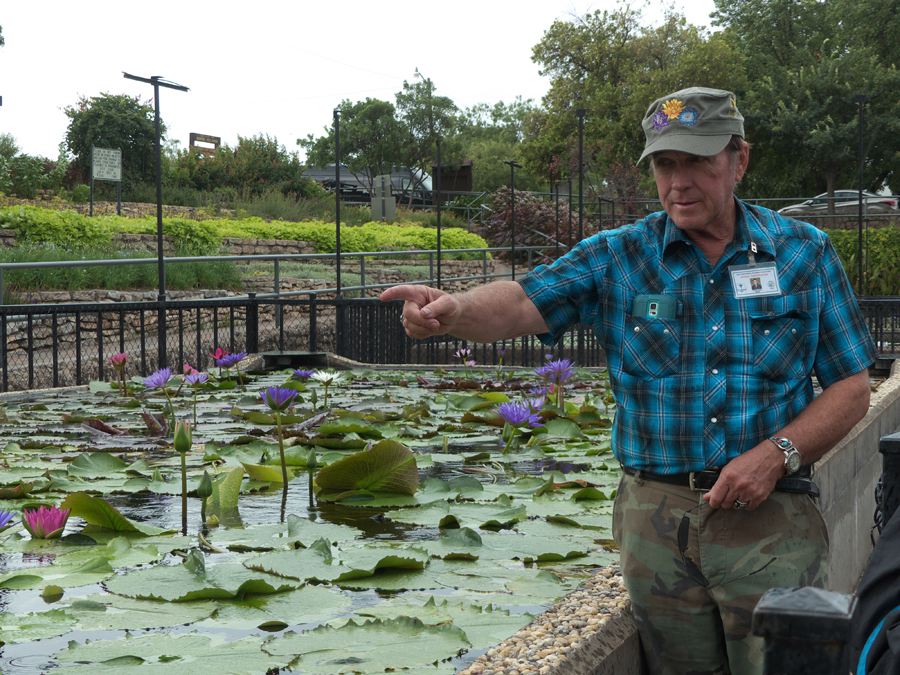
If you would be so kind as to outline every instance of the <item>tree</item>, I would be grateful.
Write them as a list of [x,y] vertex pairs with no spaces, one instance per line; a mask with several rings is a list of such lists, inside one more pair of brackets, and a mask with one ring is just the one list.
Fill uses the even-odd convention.
[[523,151],[527,167],[553,181],[573,176],[567,159],[577,147],[578,127],[577,109],[585,108],[584,145],[592,154],[587,161],[594,167],[593,188],[600,191],[607,175],[618,164],[636,162],[645,144],[641,122],[649,104],[658,97],[682,88],[700,86],[733,90],[742,85],[744,74],[740,56],[722,37],[691,25],[670,7],[661,26],[653,27],[644,25],[638,12],[621,3],[614,11],[599,11],[568,21],[556,20],[533,51],[533,60],[541,66],[541,74],[551,77],[551,88],[543,100],[545,112],[533,115],[526,130]]
[[11,133],[0,134],[0,157],[10,160],[19,153],[20,149],[16,138]]
[[793,197],[825,191],[832,196],[837,187],[858,185],[858,108],[855,95],[867,94],[866,115],[867,158],[863,187],[875,191],[890,181],[900,189],[900,120],[896,115],[900,77],[895,64],[884,61],[886,56],[897,52],[896,45],[878,41],[899,25],[896,18],[883,16],[885,29],[872,27],[875,16],[858,17],[858,11],[842,4],[812,3],[801,0],[717,0],[715,22],[725,27],[724,37],[742,54],[749,75],[741,106],[749,139],[754,146],[743,190],[775,197]]
[[400,161],[409,173],[409,203],[411,204],[415,190],[424,182],[428,169],[436,157],[436,141],[442,140],[442,165],[452,166],[461,162],[459,142],[453,136],[458,108],[449,97],[435,95],[433,82],[428,78],[422,82],[410,84],[404,80],[403,90],[395,95],[397,112],[401,121],[400,138]]
[[[122,149],[123,179],[149,182],[155,180],[156,170],[154,110],[149,103],[142,102],[137,96],[103,94],[88,98],[81,95],[75,105],[64,108],[64,112],[70,120],[66,134],[67,149],[75,156],[74,165],[87,177],[90,171],[92,146]],[[160,121],[161,138],[165,139],[165,125]]]
[[[473,190],[481,192],[493,192],[502,186],[508,186],[510,179],[509,167],[503,163],[506,159],[522,163],[521,142],[524,138],[524,128],[529,118],[537,111],[531,100],[524,101],[518,96],[512,104],[506,104],[502,101],[492,105],[481,103],[463,111],[458,118],[456,133],[462,157],[473,160]],[[541,177],[525,168],[516,172],[516,184],[519,189],[537,191],[544,187]]]
[[[340,124],[341,161],[360,183],[367,186],[370,196],[374,191],[374,180],[377,176],[392,173],[401,164],[400,145],[401,129],[392,103],[368,98],[364,101],[353,103],[345,99],[340,106],[341,113]],[[311,134],[305,139],[298,139],[297,143],[305,149],[307,162],[311,166],[322,168],[335,163],[334,127],[326,127],[324,135],[316,138]]]

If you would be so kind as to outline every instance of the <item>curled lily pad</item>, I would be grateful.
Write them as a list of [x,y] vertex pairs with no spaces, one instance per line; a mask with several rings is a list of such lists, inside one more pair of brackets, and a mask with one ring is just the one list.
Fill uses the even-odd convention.
[[372,492],[398,492],[412,495],[417,491],[419,481],[415,455],[405,445],[393,440],[383,440],[369,450],[357,453],[321,469],[317,474],[316,483],[322,490],[343,492],[361,490]]

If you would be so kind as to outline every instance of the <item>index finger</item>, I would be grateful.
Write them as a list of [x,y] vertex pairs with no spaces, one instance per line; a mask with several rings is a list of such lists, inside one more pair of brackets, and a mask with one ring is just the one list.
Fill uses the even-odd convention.
[[398,285],[387,289],[381,293],[379,297],[382,302],[387,302],[398,299],[418,304],[420,306],[427,304],[427,298],[421,286],[413,285]]

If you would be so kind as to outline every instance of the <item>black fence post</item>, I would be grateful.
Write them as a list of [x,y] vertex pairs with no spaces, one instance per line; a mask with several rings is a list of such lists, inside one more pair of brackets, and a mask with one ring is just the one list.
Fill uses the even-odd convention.
[[850,623],[855,596],[809,587],[771,589],[764,594],[753,612],[753,634],[765,638],[763,675],[846,675],[849,671]]
[[880,506],[882,513],[882,523],[886,524],[897,510],[900,503],[900,431],[884,436],[879,440],[879,450],[883,458],[883,469],[881,481],[881,491]]
[[246,325],[246,348],[248,353],[253,354],[259,352],[259,328],[258,301],[254,292],[248,292],[249,301],[247,306]]
[[160,294],[158,301],[158,343],[157,347],[158,353],[158,361],[157,365],[159,369],[165,368],[167,364],[167,315],[166,300],[164,294]]
[[317,322],[317,295],[314,293],[309,293],[309,352],[316,352],[318,349]]

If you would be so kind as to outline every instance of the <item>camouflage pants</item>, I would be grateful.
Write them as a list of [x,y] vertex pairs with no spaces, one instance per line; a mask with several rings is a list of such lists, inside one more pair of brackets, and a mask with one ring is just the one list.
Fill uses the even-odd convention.
[[762,674],[763,640],[751,634],[752,612],[762,594],[771,587],[825,586],[828,532],[817,506],[808,495],[774,492],[757,510],[712,509],[702,498],[702,492],[625,475],[620,483],[614,509],[613,534],[620,548],[622,571],[651,672],[655,675],[758,675]]

